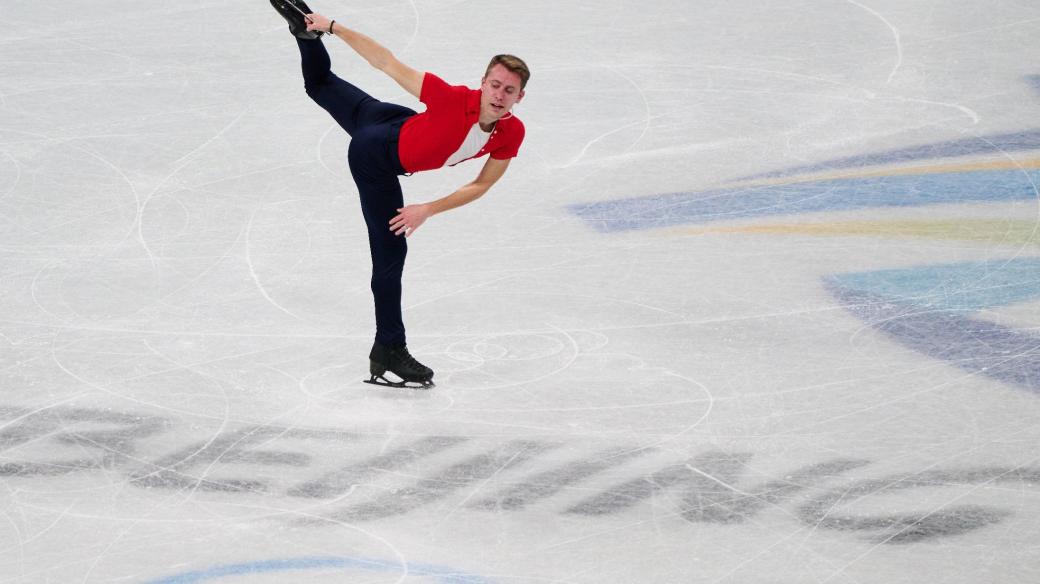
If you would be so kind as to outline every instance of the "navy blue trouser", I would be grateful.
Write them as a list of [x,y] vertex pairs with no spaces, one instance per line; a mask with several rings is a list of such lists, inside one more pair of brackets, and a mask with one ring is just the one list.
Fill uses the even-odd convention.
[[306,93],[333,117],[338,124],[352,137],[348,151],[348,164],[360,195],[360,202],[367,228],[372,261],[371,289],[374,295],[376,323],[376,341],[388,346],[405,344],[406,339],[401,310],[402,275],[407,249],[406,237],[396,235],[389,229],[389,222],[403,205],[403,194],[398,176],[405,173],[400,164],[397,147],[400,125],[417,112],[402,106],[381,102],[331,72],[329,55],[320,39],[308,40],[298,38]]

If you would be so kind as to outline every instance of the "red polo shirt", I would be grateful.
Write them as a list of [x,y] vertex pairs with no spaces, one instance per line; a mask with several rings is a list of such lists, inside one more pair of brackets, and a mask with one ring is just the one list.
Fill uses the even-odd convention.
[[[440,168],[460,148],[472,126],[479,121],[481,91],[463,86],[451,86],[432,73],[425,73],[419,100],[428,107],[425,111],[409,118],[401,127],[398,145],[398,152],[402,167],[409,173]],[[516,156],[525,134],[524,124],[516,117],[508,114],[497,122],[486,145],[473,158],[478,158],[490,153],[492,158],[505,160]]]

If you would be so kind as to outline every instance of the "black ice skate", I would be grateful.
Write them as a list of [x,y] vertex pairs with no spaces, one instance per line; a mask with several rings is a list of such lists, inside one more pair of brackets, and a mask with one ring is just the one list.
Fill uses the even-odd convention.
[[[427,389],[434,386],[432,379],[434,371],[422,364],[412,357],[404,345],[389,347],[376,342],[373,346],[370,355],[370,371],[371,377],[366,383],[391,387],[418,389]],[[401,380],[393,381],[384,377],[388,370]]]
[[321,37],[323,33],[314,31],[308,31],[306,27],[308,23],[306,15],[314,12],[301,0],[270,0],[271,5],[283,16],[289,24],[289,31],[298,38],[311,40]]

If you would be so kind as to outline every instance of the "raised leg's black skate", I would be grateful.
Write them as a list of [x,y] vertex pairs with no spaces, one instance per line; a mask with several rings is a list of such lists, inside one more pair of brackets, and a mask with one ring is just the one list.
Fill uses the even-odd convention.
[[[417,361],[408,351],[405,345],[389,347],[376,342],[373,346],[370,355],[370,370],[371,378],[364,382],[372,384],[398,388],[427,389],[434,386],[432,379],[434,374],[433,370]],[[384,377],[388,370],[401,380],[393,381]]]
[[307,31],[307,20],[305,15],[314,12],[301,0],[270,0],[271,5],[281,14],[289,24],[289,29],[292,34],[301,39],[316,39],[322,36],[323,33],[314,31]]

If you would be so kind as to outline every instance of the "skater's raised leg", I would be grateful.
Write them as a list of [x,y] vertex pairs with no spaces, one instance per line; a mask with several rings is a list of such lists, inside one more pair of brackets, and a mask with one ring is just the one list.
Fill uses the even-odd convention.
[[322,41],[297,39],[301,57],[301,65],[304,81],[304,86],[308,96],[329,113],[344,130],[352,136],[361,128],[370,125],[402,121],[416,114],[414,110],[396,104],[381,102],[357,87],[332,73],[330,57]]
[[296,37],[304,39],[315,39],[320,37],[324,33],[307,30],[308,21],[306,15],[314,12],[301,0],[270,0],[271,5],[283,16],[288,23],[290,32]]

